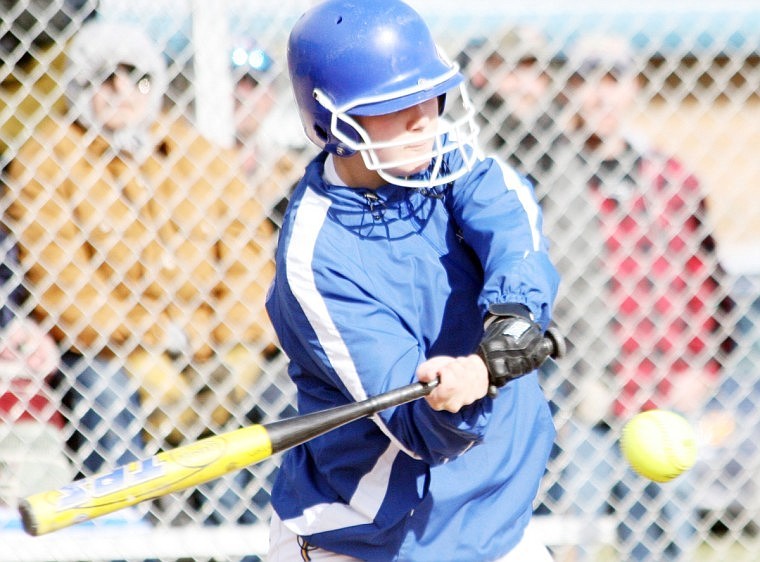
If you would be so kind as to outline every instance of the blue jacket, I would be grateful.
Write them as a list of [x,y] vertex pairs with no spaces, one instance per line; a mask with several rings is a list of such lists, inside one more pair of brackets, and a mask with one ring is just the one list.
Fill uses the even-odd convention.
[[[387,185],[373,191],[328,185],[322,180],[325,153],[314,159],[294,192],[284,221],[277,253],[277,274],[267,300],[267,310],[290,362],[289,373],[298,388],[298,411],[306,413],[362,399],[414,382],[417,365],[435,355],[467,355],[475,350],[483,334],[483,322],[488,303],[511,302],[526,304],[540,324],[547,327],[559,277],[549,260],[541,227],[541,214],[530,185],[503,163],[487,158],[454,184],[431,190],[416,190]],[[433,411],[423,399],[385,411],[374,418],[356,421],[286,452],[274,486],[272,504],[286,526],[316,546],[370,561],[487,561],[505,554],[520,540],[555,436],[549,410],[534,373],[507,384],[495,399],[485,398],[455,413]]]

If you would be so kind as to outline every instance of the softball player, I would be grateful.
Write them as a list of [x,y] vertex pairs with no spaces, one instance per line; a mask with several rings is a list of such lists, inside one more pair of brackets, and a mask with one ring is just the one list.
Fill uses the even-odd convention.
[[409,6],[397,0],[328,0],[307,11],[296,23],[289,38],[288,65],[305,133],[323,151],[312,161],[295,190],[285,218],[277,254],[277,274],[267,301],[268,312],[290,361],[289,374],[297,386],[300,414],[355,401],[413,382],[439,379],[439,386],[426,398],[347,425],[285,454],[273,491],[273,516],[268,560],[466,561],[551,560],[548,550],[525,531],[554,436],[551,416],[533,370],[547,357],[539,344],[548,325],[559,278],[548,257],[541,216],[531,185],[498,159],[484,158],[477,147],[473,111],[459,71],[437,48],[425,23]]

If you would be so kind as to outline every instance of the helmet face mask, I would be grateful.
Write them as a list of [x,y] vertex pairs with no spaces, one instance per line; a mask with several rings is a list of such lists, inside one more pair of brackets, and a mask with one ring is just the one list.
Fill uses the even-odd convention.
[[[306,134],[321,149],[339,156],[361,155],[367,169],[375,171],[387,182],[406,187],[425,188],[448,183],[468,172],[480,157],[474,111],[457,66],[445,57],[436,46],[426,25],[414,10],[400,0],[372,1],[327,0],[304,14],[293,29],[289,40],[288,61],[294,93]],[[398,148],[411,144],[408,136],[398,141],[375,142],[359,122],[360,118],[390,114],[415,106],[434,98],[447,99],[445,114],[438,117],[436,131],[419,136],[415,143],[431,140],[428,170],[408,176],[394,175],[391,171],[422,160],[419,153],[407,160],[383,161],[377,153],[383,149]],[[443,160],[444,156],[456,151],[460,157]],[[456,162],[456,169],[450,169],[449,161]]]
[[[351,108],[342,109],[332,107],[322,92],[315,91],[315,100],[328,105],[324,108],[331,114],[329,135],[339,141],[334,153],[342,157],[359,152],[367,169],[375,171],[386,181],[400,186],[414,188],[427,188],[448,183],[463,175],[472,168],[476,160],[481,157],[477,141],[478,128],[474,120],[475,111],[463,85],[459,85],[459,96],[448,96],[455,98],[456,110],[452,108],[453,103],[448,103],[444,113],[437,119],[435,131],[421,133],[411,140],[408,136],[398,140],[380,141],[372,139],[370,134],[351,113]],[[400,148],[413,142],[419,143],[431,140],[431,149],[424,155],[417,154],[392,160],[383,159],[378,152],[385,149]],[[424,158],[429,163],[428,172],[409,176],[402,176],[389,172],[418,162]],[[452,152],[458,152],[462,165],[454,170],[448,170],[444,164],[444,156]],[[443,98],[439,103],[443,104]]]

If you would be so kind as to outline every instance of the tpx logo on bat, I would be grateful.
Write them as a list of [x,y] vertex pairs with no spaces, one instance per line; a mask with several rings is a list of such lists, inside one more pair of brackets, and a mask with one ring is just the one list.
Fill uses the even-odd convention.
[[[178,471],[175,465],[170,471],[167,461],[159,457],[154,457],[120,467],[110,473],[87,480],[76,481],[59,489],[61,496],[57,501],[55,507],[58,511],[75,508],[97,507],[119,501],[113,494],[128,487],[135,498],[142,499],[141,494],[136,492],[140,484],[152,482],[165,477],[167,478],[162,488],[152,487],[144,492],[145,498],[162,495],[163,489],[178,484],[222,458],[226,450],[223,442],[217,440],[208,442],[200,442],[192,445],[188,448],[167,453],[171,458],[171,463],[188,468],[188,471]],[[104,497],[107,501],[98,501]]]

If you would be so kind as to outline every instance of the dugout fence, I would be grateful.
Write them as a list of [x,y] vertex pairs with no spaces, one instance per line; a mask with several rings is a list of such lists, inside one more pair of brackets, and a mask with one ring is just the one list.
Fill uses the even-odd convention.
[[[482,142],[510,157],[535,180],[546,214],[545,228],[563,272],[563,304],[556,319],[572,340],[569,356],[542,372],[542,385],[553,406],[559,438],[539,493],[537,522],[561,561],[583,553],[590,560],[628,560],[633,547],[615,533],[626,521],[648,548],[661,553],[665,543],[645,530],[658,524],[664,501],[695,515],[691,544],[696,544],[695,560],[757,560],[760,507],[760,452],[755,436],[760,425],[760,141],[760,10],[754,2],[669,2],[667,9],[649,2],[619,2],[612,6],[590,1],[563,6],[541,1],[522,6],[418,0],[411,2],[427,19],[445,51],[463,63],[470,79],[481,64],[491,81],[472,96],[483,109]],[[625,418],[589,412],[623,392],[610,374],[617,350],[607,331],[613,324],[625,326],[608,299],[599,299],[610,282],[599,276],[605,265],[590,201],[581,193],[588,179],[573,163],[583,139],[566,133],[582,103],[568,87],[578,69],[572,50],[586,37],[617,36],[626,46],[640,87],[626,116],[632,138],[676,157],[704,191],[706,206],[691,208],[705,236],[687,240],[672,260],[673,265],[711,238],[711,260],[682,279],[693,291],[670,291],[674,276],[650,281],[670,301],[664,317],[658,300],[639,300],[643,315],[673,321],[695,304],[690,299],[710,277],[717,281],[703,304],[716,321],[707,351],[693,354],[693,340],[686,335],[670,338],[671,354],[694,358],[693,370],[714,360],[721,366],[703,394],[693,393],[683,399],[695,406],[689,413],[702,441],[699,460],[682,495],[648,497],[644,482],[628,475],[615,459],[617,429]],[[177,137],[177,159],[188,158],[191,170],[178,182],[189,198],[209,164],[191,148],[199,137],[212,140],[226,166],[218,182],[243,181],[248,197],[265,209],[275,232],[288,191],[313,153],[303,136],[288,86],[285,53],[286,36],[298,15],[312,4],[306,0],[265,1],[11,0],[0,2],[2,50],[0,113],[2,165],[15,161],[51,115],[64,111],[66,86],[74,79],[65,64],[67,49],[85,19],[134,23],[148,32],[166,58],[169,85],[163,101],[167,131],[186,118],[193,126]],[[99,405],[102,423],[88,429],[76,423],[84,406],[72,411],[63,386],[39,380],[21,384],[18,372],[0,372],[0,560],[190,559],[215,560],[264,559],[270,493],[278,458],[251,467],[242,478],[230,477],[142,505],[98,524],[36,539],[23,536],[13,507],[18,497],[87,473],[86,459],[97,453],[109,468],[117,463],[118,453],[99,445],[117,411]],[[157,389],[142,390],[142,407],[131,412],[141,425],[153,427],[140,456],[244,424],[269,422],[295,413],[293,387],[275,342],[263,336],[246,342],[255,373],[239,392],[231,371],[232,343],[211,343],[209,353],[220,361],[182,376],[187,396],[168,406]],[[80,339],[90,318],[60,328],[59,318],[34,312],[41,298],[55,283],[62,266],[40,247],[32,246],[21,265],[10,264],[14,280],[28,285],[30,299],[11,308],[18,317],[35,317],[65,351]],[[530,62],[535,79],[546,79],[536,110],[522,124],[512,120],[505,107],[488,103],[505,71],[487,62],[496,53],[511,67]],[[249,317],[266,333],[262,286],[256,299],[240,286],[229,286],[231,298],[210,312],[220,330],[239,334],[229,302],[242,302]],[[577,497],[612,492],[622,480],[634,488],[633,496],[611,494],[604,513],[578,513]],[[276,238],[259,239],[262,254],[248,275],[252,284],[267,267]],[[134,331],[121,345],[114,361],[125,362],[150,334]],[[7,215],[19,191],[18,180],[4,176],[0,206]],[[652,392],[670,376],[664,359],[636,395]],[[585,458],[609,459],[609,471],[579,482],[572,471],[591,474]],[[204,219],[196,201],[179,232],[188,233]],[[40,236],[51,243],[63,235],[63,222],[50,221]],[[186,283],[197,291],[204,287],[189,263],[180,263]],[[58,408],[70,421],[51,433],[47,419]],[[165,307],[179,306],[183,286],[169,287]],[[237,221],[231,214],[213,226],[221,238]],[[31,468],[54,453],[52,468],[32,477]],[[646,333],[632,329],[635,348],[646,349]],[[126,267],[104,251],[100,266]],[[32,265],[45,274],[43,283],[28,281]],[[33,177],[40,160],[29,159],[20,163]],[[136,251],[129,267],[151,268]],[[45,395],[44,406],[27,407],[32,396]],[[53,145],[43,145],[35,158],[51,157]],[[254,124],[239,121],[245,112],[259,114]],[[175,214],[181,201],[160,208],[167,215]],[[41,185],[66,212],[50,183]],[[235,89],[243,76],[253,77],[247,89]],[[645,508],[635,521],[629,520],[637,502]],[[80,264],[83,281],[93,275],[89,265]],[[626,356],[630,362],[646,359],[635,351]],[[62,297],[78,307],[76,292]],[[603,430],[598,440],[588,438],[594,428]],[[106,203],[94,213],[109,217]],[[657,190],[657,181],[641,189]]]

